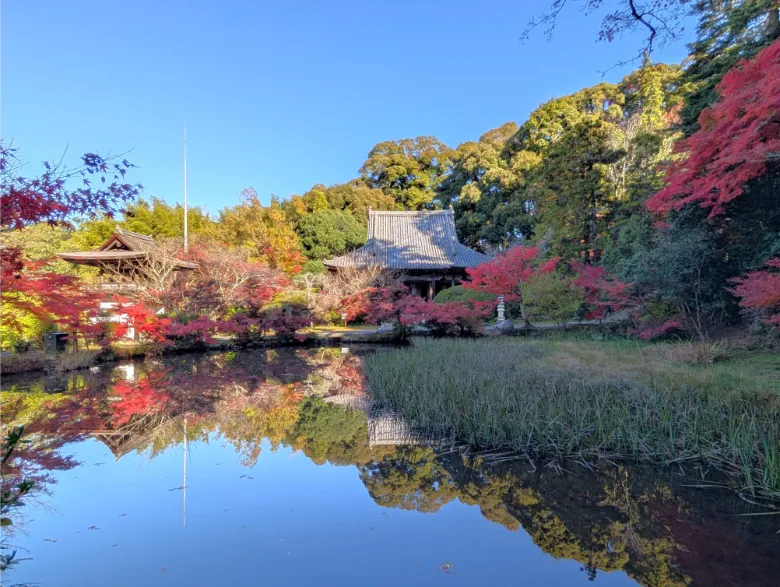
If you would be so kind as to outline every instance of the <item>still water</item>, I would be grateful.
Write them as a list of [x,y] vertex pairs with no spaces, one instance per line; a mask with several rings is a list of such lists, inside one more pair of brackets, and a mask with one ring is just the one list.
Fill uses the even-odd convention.
[[14,525],[4,528],[3,555],[15,554],[2,583],[52,586],[157,585],[546,585],[780,585],[780,516],[750,515],[758,511],[732,493],[689,487],[697,482],[681,470],[666,471],[601,464],[594,470],[570,462],[562,467],[468,449],[442,432],[420,432],[370,401],[362,375],[360,349],[289,349],[179,356],[115,365],[67,376],[3,380],[3,429],[24,423],[27,443],[18,448],[2,472],[6,488],[24,475],[37,483],[23,506],[9,512]]

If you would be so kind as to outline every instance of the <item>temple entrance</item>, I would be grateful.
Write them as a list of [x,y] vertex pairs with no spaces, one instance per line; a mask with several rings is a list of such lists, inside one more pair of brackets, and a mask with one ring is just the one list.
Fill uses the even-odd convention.
[[439,277],[429,278],[424,280],[420,279],[414,280],[405,280],[405,283],[413,295],[418,296],[427,300],[432,300],[438,293],[460,283],[453,276]]

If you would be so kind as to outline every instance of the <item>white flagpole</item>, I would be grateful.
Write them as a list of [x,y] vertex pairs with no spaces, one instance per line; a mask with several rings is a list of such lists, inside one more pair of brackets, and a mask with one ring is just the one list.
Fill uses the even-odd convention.
[[184,251],[188,253],[188,215],[187,192],[187,159],[186,136],[186,121],[184,127],[184,138],[183,142],[184,156],[184,207]]

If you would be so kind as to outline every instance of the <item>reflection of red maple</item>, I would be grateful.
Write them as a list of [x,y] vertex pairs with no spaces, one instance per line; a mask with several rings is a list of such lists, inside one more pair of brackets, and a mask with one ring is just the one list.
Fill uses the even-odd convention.
[[134,384],[121,381],[114,384],[114,393],[121,398],[112,404],[113,410],[113,422],[114,426],[120,426],[130,421],[134,415],[148,415],[163,410],[170,397],[164,392],[157,390],[155,384],[147,377]]

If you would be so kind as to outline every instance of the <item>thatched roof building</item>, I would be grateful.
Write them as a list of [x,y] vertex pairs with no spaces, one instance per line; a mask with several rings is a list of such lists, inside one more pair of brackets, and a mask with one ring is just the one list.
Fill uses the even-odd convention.
[[456,284],[465,276],[465,269],[488,261],[490,257],[462,245],[458,240],[455,227],[453,210],[408,212],[390,211],[369,211],[368,228],[368,238],[365,245],[355,250],[324,262],[329,269],[334,270],[349,267],[379,266],[385,269],[406,273],[405,282],[417,293],[430,298],[441,290]]

